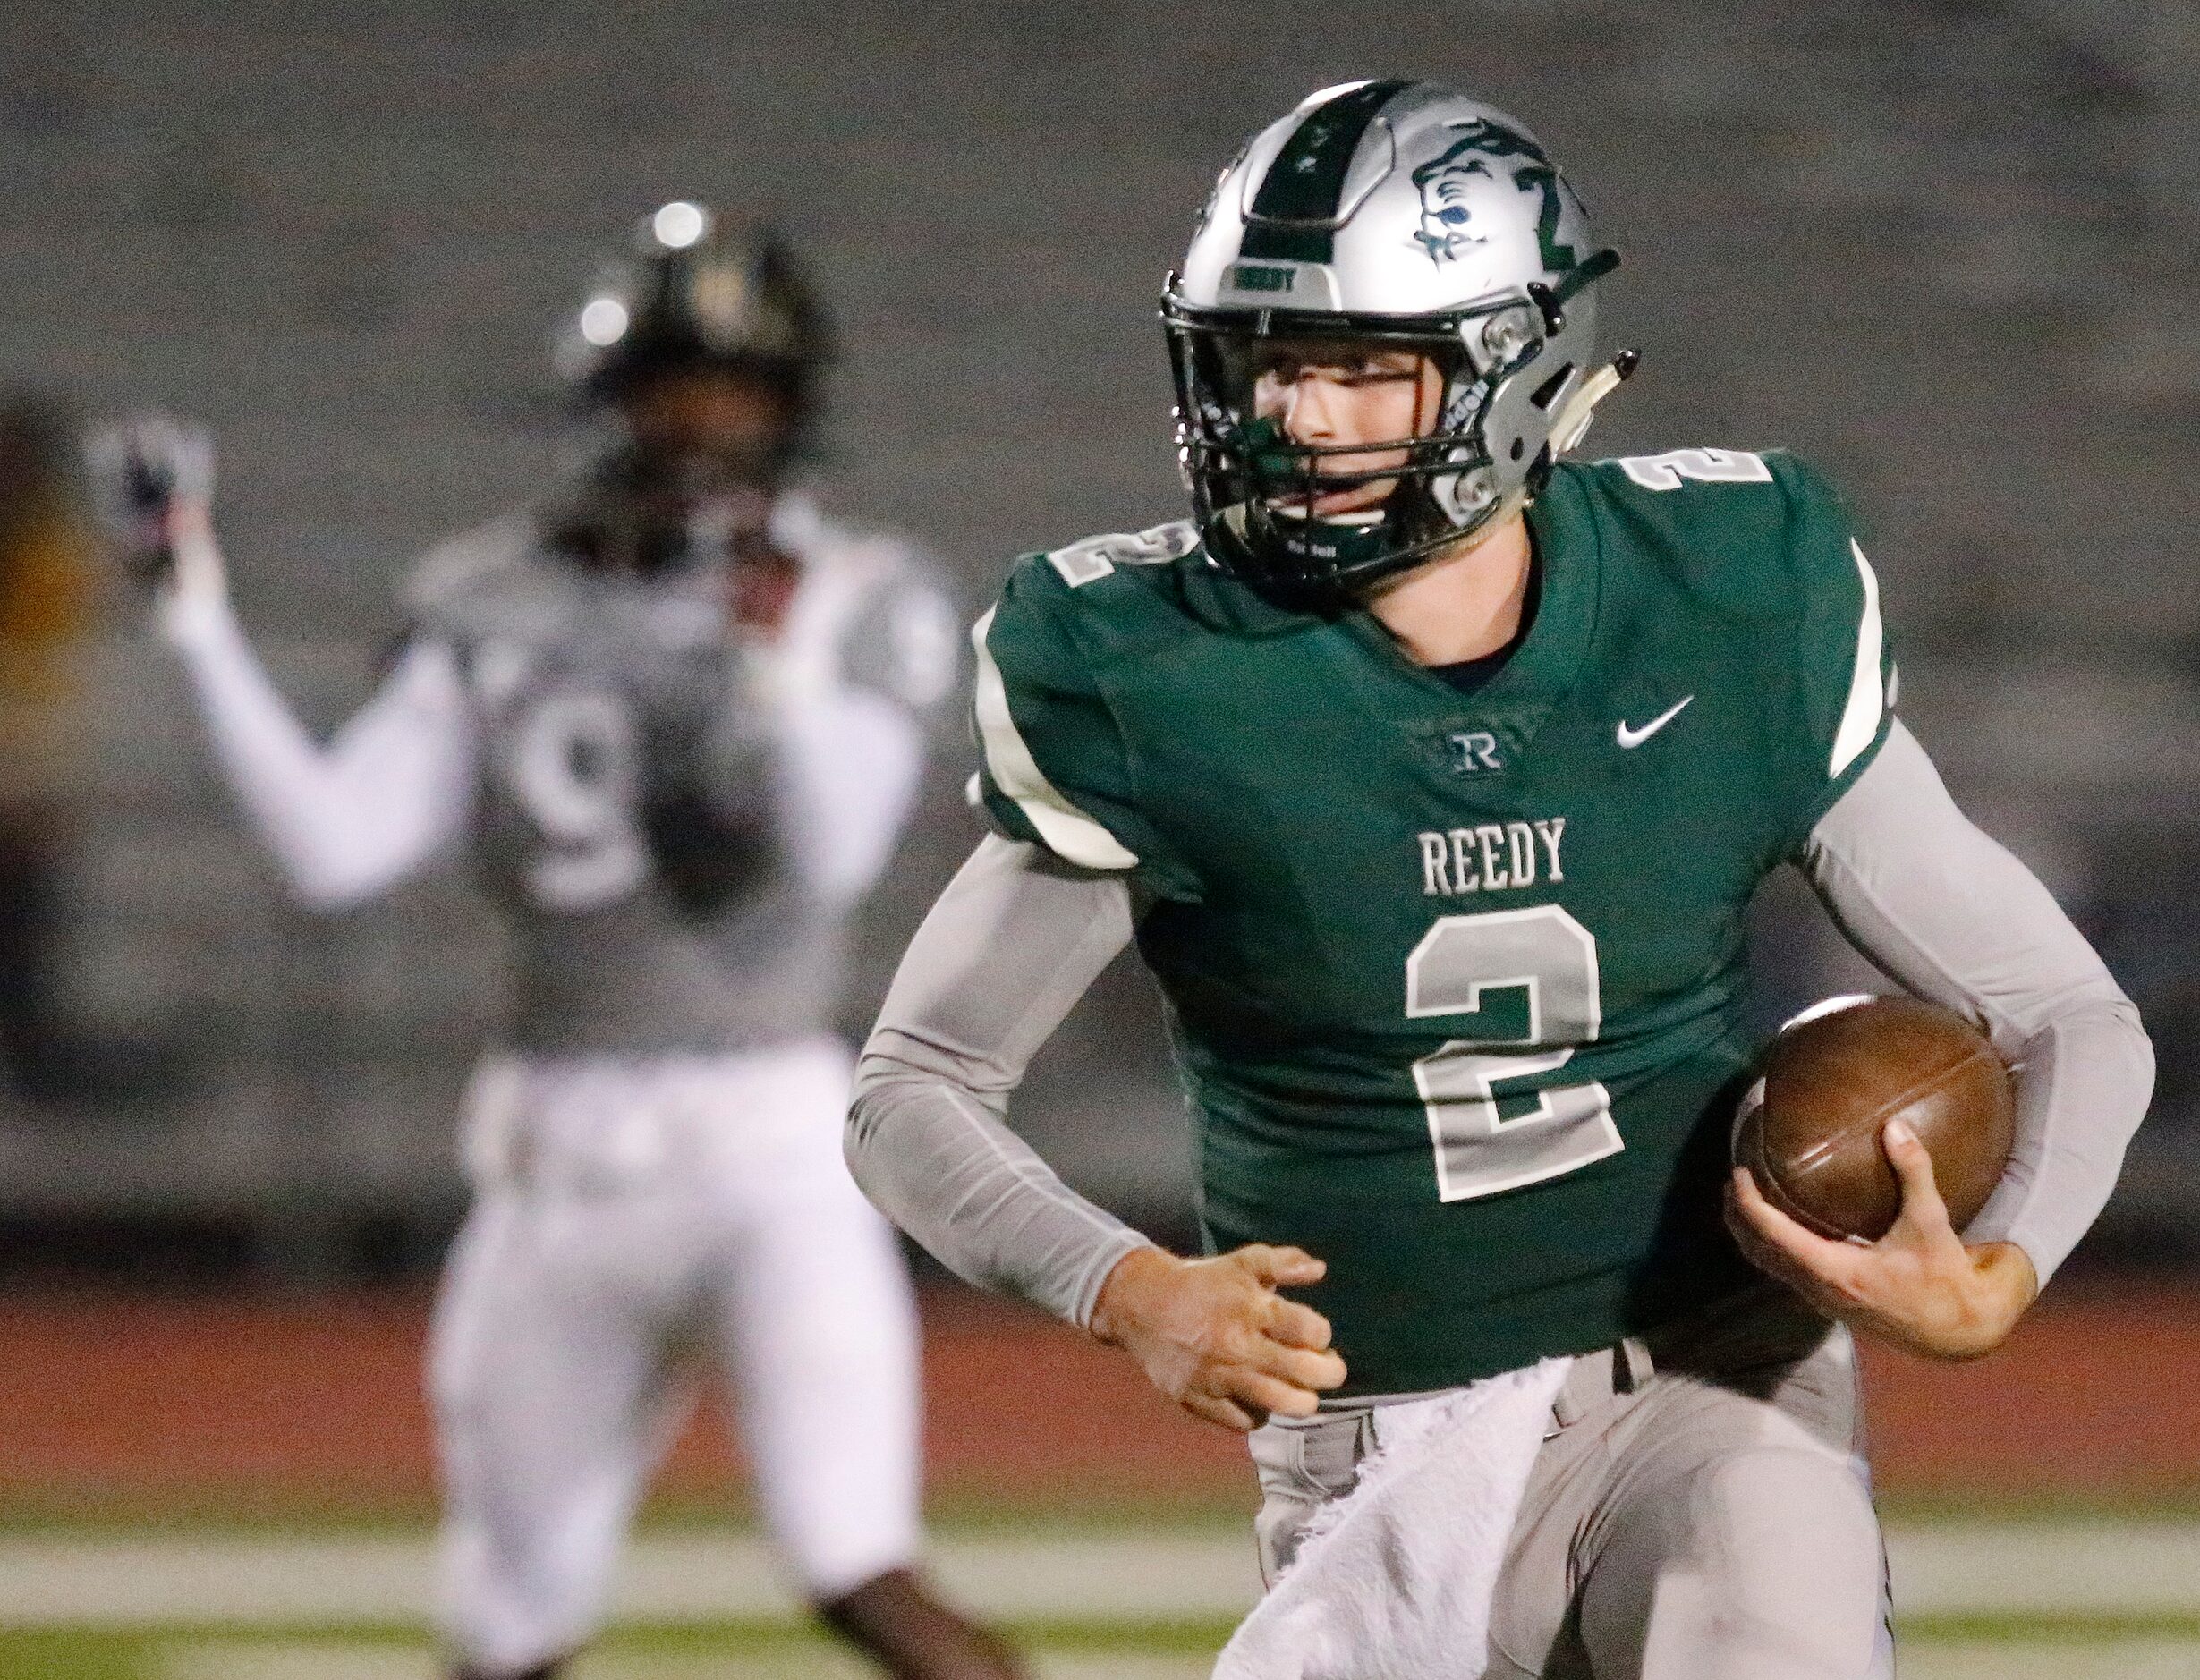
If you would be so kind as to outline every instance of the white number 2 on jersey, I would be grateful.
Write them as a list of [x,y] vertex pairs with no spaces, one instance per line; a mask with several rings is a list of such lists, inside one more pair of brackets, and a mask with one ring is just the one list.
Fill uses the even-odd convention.
[[630,894],[649,873],[649,853],[634,820],[639,781],[639,742],[631,713],[616,696],[599,691],[572,690],[548,692],[531,705],[514,728],[505,759],[509,786],[547,844],[526,866],[530,890],[545,907],[570,913],[601,907]]
[[1437,921],[1406,959],[1406,1015],[1414,1019],[1478,1014],[1485,988],[1525,988],[1528,1031],[1517,1039],[1457,1039],[1413,1065],[1433,1143],[1440,1199],[1448,1202],[1477,1198],[1562,1175],[1624,1149],[1604,1086],[1593,1081],[1542,1090],[1533,1109],[1507,1119],[1499,1113],[1499,1082],[1551,1073],[1573,1057],[1573,1045],[1597,1038],[1601,1024],[1600,981],[1595,939],[1564,907],[1547,905],[1443,918]]
[[1616,462],[1635,483],[1653,491],[1677,490],[1686,480],[1718,483],[1772,482],[1771,471],[1761,456],[1748,452],[1710,448],[1685,448],[1659,454],[1620,458]]

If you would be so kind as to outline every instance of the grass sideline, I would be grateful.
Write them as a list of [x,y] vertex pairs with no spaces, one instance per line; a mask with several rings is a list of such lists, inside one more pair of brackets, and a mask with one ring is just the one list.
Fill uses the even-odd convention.
[[[0,1631],[0,1680],[159,1680],[173,1670],[174,1655],[211,1648],[331,1659],[331,1673],[352,1672],[339,1666],[345,1657],[429,1659],[433,1644],[418,1626],[361,1624],[277,1628],[174,1626],[129,1630],[50,1629],[30,1634]],[[2190,1643],[2200,1658],[2200,1617],[2047,1618],[2014,1616],[1899,1622],[1898,1634],[1913,1659],[1991,1648],[2051,1659],[2056,1651],[2114,1662],[2117,1647]],[[608,1659],[740,1658],[742,1673],[811,1674],[834,1644],[804,1624],[785,1620],[741,1620],[704,1625],[616,1626],[589,1648],[591,1657]],[[1043,1657],[1171,1659],[1202,1667],[1229,1635],[1228,1621],[1202,1619],[1135,1623],[1047,1620],[1015,1623],[1007,1630],[1026,1650]]]
[[[396,1535],[416,1533],[435,1525],[437,1510],[431,1500],[320,1498],[303,1493],[241,1493],[197,1489],[166,1491],[140,1489],[0,1490],[0,1535],[157,1535],[189,1532],[270,1536],[299,1532]],[[928,1500],[927,1526],[939,1533],[980,1535],[1034,1530],[1058,1532],[1239,1530],[1250,1535],[1257,1501],[1249,1470],[1243,1498],[1159,1498],[1134,1497],[1011,1499],[950,1494]],[[1878,1498],[1879,1511],[1890,1523],[2100,1522],[2200,1518],[2200,1484],[2188,1492],[1949,1496],[1909,1494]],[[758,1513],[746,1489],[735,1488],[723,1498],[685,1491],[650,1498],[637,1521],[637,1532],[758,1532]]]
[[[414,1532],[435,1524],[438,1510],[433,1499],[316,1495],[301,1489],[189,1488],[136,1487],[0,1488],[0,1535],[185,1532],[266,1534],[306,1531],[332,1533],[386,1534]],[[1249,1462],[1242,1491],[1225,1496],[1167,1497],[1111,1492],[1008,1498],[950,1491],[926,1499],[926,1524],[943,1532],[981,1533],[1041,1528],[1060,1532],[1240,1528],[1249,1535],[1259,1498]],[[722,1493],[683,1489],[650,1496],[635,1525],[641,1532],[708,1529],[753,1532],[760,1523],[754,1499],[746,1486],[734,1482]],[[2200,1497],[2190,1508],[2200,1515]]]
[[[61,1606],[55,1621],[40,1625],[27,1605],[18,1628],[0,1603],[0,1680],[432,1680],[437,1669],[424,1616],[412,1616],[412,1593],[310,1600],[286,1611],[273,1602],[228,1601],[212,1586],[159,1602],[147,1623],[100,1619],[102,1599]],[[1897,1617],[1907,1680],[2163,1680],[2200,1675],[2200,1585],[2188,1596],[2180,1586],[2165,1600],[2111,1592],[2094,1607],[2083,1597],[2045,1609],[1943,1595]],[[693,1618],[672,1610],[662,1598],[638,1604],[593,1646],[573,1680],[853,1680],[865,1673],[797,1616],[752,1600],[720,1605],[714,1587]],[[0,1541],[151,1542],[190,1557],[191,1541],[425,1540],[433,1514],[416,1505],[364,1509],[293,1500],[217,1507],[150,1498],[141,1489],[126,1499],[18,1501],[0,1508]],[[1142,1593],[1114,1603],[1026,1600],[1005,1610],[1003,1624],[1034,1654],[1041,1680],[1184,1680],[1202,1676],[1236,1623],[1203,1600],[1151,1599]],[[932,1527],[941,1540],[1115,1542],[1251,1543],[1247,1511],[1142,1500],[1098,1503],[942,1501]],[[2006,1526],[2013,1540],[2031,1523],[2111,1533],[2120,1523],[2193,1520],[2200,1503],[2120,1498],[1885,1501],[1890,1519],[1907,1528]],[[646,1535],[748,1542],[757,1532],[740,1505],[685,1498],[656,1503],[641,1526]],[[1952,1536],[1958,1563],[1978,1550]]]
[[[429,1663],[435,1646],[420,1627],[368,1625],[276,1629],[187,1626],[129,1630],[57,1629],[19,1634],[0,1632],[0,1680],[162,1680],[174,1669],[174,1655],[210,1648],[229,1651],[257,1648],[274,1654],[410,1653]],[[743,1673],[814,1676],[839,1646],[802,1622],[745,1620],[716,1625],[661,1627],[629,1625],[612,1628],[588,1648],[588,1659],[744,1659]],[[1227,1639],[1233,1625],[1226,1620],[1137,1624],[1020,1623],[1007,1630],[1019,1645],[1036,1655],[1177,1659],[1192,1672],[1200,1672]],[[584,1659],[576,1680],[586,1680],[590,1663]]]

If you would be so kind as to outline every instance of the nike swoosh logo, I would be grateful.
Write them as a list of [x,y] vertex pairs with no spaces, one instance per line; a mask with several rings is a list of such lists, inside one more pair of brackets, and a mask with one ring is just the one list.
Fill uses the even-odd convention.
[[1623,719],[1617,725],[1616,736],[1618,746],[1625,751],[1637,747],[1669,724],[1693,701],[1695,696],[1691,693],[1647,724],[1638,728],[1631,728]]

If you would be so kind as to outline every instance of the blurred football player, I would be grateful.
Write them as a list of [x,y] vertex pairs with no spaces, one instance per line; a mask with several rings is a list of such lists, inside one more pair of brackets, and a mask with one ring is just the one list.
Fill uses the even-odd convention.
[[769,1529],[820,1616],[896,1676],[993,1680],[1019,1672],[1004,1648],[946,1609],[917,1579],[919,1392],[913,1301],[889,1230],[851,1184],[838,1150],[850,1057],[830,1032],[846,913],[885,867],[918,785],[929,713],[955,684],[956,641],[949,607],[906,542],[830,522],[792,483],[812,443],[828,330],[813,292],[782,243],[724,229],[699,205],[661,208],[578,312],[564,356],[580,392],[616,420],[616,442],[572,486],[429,554],[405,592],[412,632],[374,699],[324,747],[302,731],[260,667],[232,613],[208,522],[204,443],[156,424],[110,439],[106,479],[140,522],[133,550],[158,582],[161,627],[189,670],[225,776],[302,900],[331,911],[375,896],[443,854],[462,849],[517,936],[517,1008],[509,1046],[477,1069],[465,1125],[476,1201],[447,1267],[434,1321],[430,1382],[446,1478],[442,1617],[459,1674],[475,1680],[550,1676],[597,1624],[614,1557],[648,1474],[686,1408],[688,1352],[706,1349],[729,1386]]
[[[986,839],[916,935],[859,1069],[849,1156],[878,1201],[962,1276],[1022,1293],[1136,1356],[1157,1386],[1200,1417],[1253,1432],[1269,1594],[1224,1652],[1219,1677],[1856,1680],[1891,1673],[1881,1548],[1858,1435],[1851,1324],[1925,1354],[1964,1358],[2000,1343],[2102,1206],[2150,1091],[2152,1056],[2134,1010],[2036,880],[1963,818],[1899,722],[1874,573],[1825,482],[1790,455],[1704,448],[1583,465],[1566,457],[1633,360],[1596,354],[1594,293],[1616,262],[1537,140],[1505,114],[1431,84],[1381,80],[1329,89],[1258,135],[1223,174],[1163,306],[1194,519],[1025,558],[974,633]],[[1744,907],[1783,861],[1803,869],[1848,936],[1901,983],[1977,1021],[2017,1067],[2018,1143],[1992,1205],[1959,1237],[1915,1137],[1889,1129],[1904,1214],[1876,1245],[1824,1242],[1729,1176],[1729,1127],[1751,1062]],[[1002,1124],[1026,1060],[1102,965],[1134,938],[1163,988],[1197,1130],[1207,1260],[1176,1258],[1071,1193]]]

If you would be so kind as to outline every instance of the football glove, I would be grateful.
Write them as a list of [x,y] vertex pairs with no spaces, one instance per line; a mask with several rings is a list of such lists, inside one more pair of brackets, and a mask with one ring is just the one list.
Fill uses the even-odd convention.
[[128,576],[156,597],[164,620],[223,608],[226,601],[225,570],[212,532],[210,504],[214,485],[214,447],[210,433],[200,425],[150,412],[99,428],[87,441],[86,456],[94,502],[113,549]]

